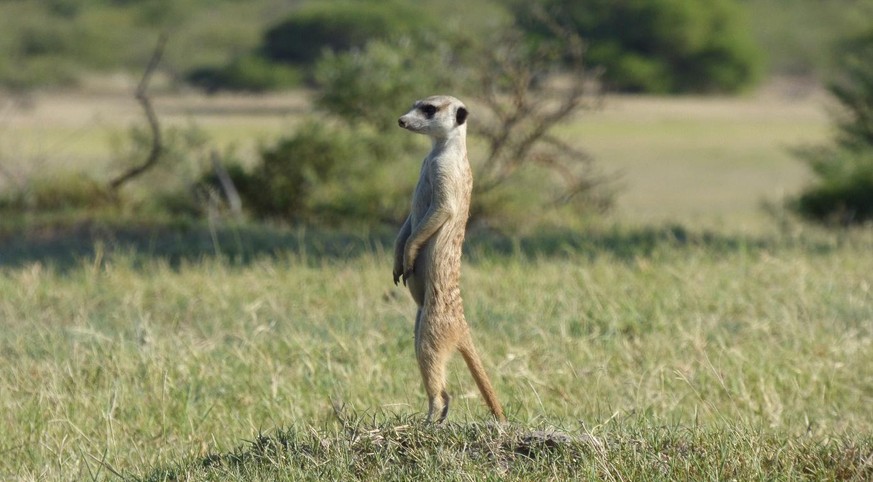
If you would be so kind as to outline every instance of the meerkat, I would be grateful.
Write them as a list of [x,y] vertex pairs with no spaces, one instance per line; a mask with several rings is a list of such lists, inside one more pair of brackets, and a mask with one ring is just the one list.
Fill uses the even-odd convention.
[[459,284],[462,247],[468,218],[473,181],[466,148],[466,120],[469,112],[462,102],[452,96],[433,96],[415,102],[411,110],[398,119],[399,126],[412,132],[428,135],[432,141],[432,149],[423,161],[412,199],[411,210],[396,239],[393,277],[395,285],[402,279],[417,305],[414,329],[415,352],[429,401],[427,422],[438,416],[437,422],[444,421],[448,412],[450,397],[446,390],[446,365],[454,350],[460,351],[489,409],[500,422],[505,420],[502,409],[472,341],[470,330],[465,318]]

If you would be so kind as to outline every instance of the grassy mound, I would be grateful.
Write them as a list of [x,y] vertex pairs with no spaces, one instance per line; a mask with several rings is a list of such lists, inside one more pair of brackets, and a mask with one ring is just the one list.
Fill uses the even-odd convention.
[[395,417],[389,421],[343,420],[341,425],[323,431],[310,427],[292,427],[261,435],[229,452],[212,454],[151,471],[138,480],[151,482],[189,480],[603,480],[868,480],[873,474],[871,438],[790,438],[742,428],[712,429],[642,425],[599,428],[597,437],[584,427],[568,431],[488,423],[451,423],[441,426],[425,425],[418,419]]

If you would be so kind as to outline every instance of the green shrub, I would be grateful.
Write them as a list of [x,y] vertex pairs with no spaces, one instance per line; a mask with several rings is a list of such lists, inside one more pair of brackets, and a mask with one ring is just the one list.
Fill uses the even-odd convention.
[[0,200],[0,208],[41,212],[52,211],[61,211],[98,208],[109,204],[113,200],[107,188],[90,177],[80,173],[59,173],[54,175],[40,178],[28,183],[21,189]]
[[335,125],[313,119],[291,137],[281,140],[275,145],[262,151],[260,162],[250,174],[243,175],[238,171],[230,173],[243,199],[245,209],[262,218],[279,218],[296,222],[310,222],[326,225],[384,222],[395,223],[402,219],[419,164],[403,155],[397,137],[381,135],[368,130]]
[[50,87],[75,85],[79,79],[79,69],[69,57],[50,56],[41,56],[28,59],[25,63],[7,59],[0,59],[0,85],[16,90],[26,91],[35,87]]
[[[551,137],[553,126],[564,118],[560,112],[578,113],[584,101],[566,99],[535,79],[554,68],[559,55],[536,57],[542,51],[526,49],[519,34],[464,42],[465,49],[457,49],[436,41],[373,41],[359,51],[327,54],[316,64],[316,78],[323,88],[317,93],[316,103],[334,123],[329,127],[310,124],[277,149],[300,156],[313,155],[318,165],[332,165],[329,175],[313,176],[303,189],[299,173],[306,161],[279,166],[293,174],[276,175],[269,166],[277,161],[267,154],[253,175],[262,188],[251,196],[268,195],[268,202],[247,203],[256,213],[296,220],[311,219],[322,223],[381,222],[396,224],[405,216],[420,163],[428,148],[427,138],[408,133],[396,126],[397,118],[417,99],[434,93],[451,92],[465,100],[472,109],[469,137],[476,189],[473,215],[501,221],[503,226],[519,226],[532,220],[541,220],[544,206],[554,205],[567,194],[568,183],[586,190],[578,181],[598,184],[587,172],[589,163],[574,149],[567,160],[561,141]],[[590,196],[576,195],[573,209],[589,203]],[[505,131],[513,133],[514,143],[503,140]],[[297,183],[287,183],[288,176]],[[484,133],[490,127],[491,137]]]
[[300,84],[301,80],[320,82],[328,79],[317,80],[312,67],[326,54],[344,52],[354,49],[364,49],[370,40],[420,37],[421,32],[436,36],[442,27],[417,4],[403,0],[378,1],[374,0],[353,1],[309,2],[293,13],[290,17],[267,30],[262,37],[261,45],[256,52],[243,55],[223,66],[196,68],[185,77],[188,82],[207,91],[231,90],[263,91],[292,87]]
[[[588,65],[605,67],[604,80],[614,88],[624,91],[664,93],[695,92],[734,92],[747,87],[755,81],[760,69],[760,56],[743,21],[743,13],[733,0],[631,0],[620,2],[609,0],[591,0],[584,2],[569,0],[541,0],[538,5],[549,14],[577,32],[588,44]],[[529,2],[516,2],[515,10],[518,22],[535,40],[554,37],[553,29],[537,15],[531,15]]]
[[238,189],[245,200],[244,204],[259,217],[278,217],[294,220],[300,220],[306,215],[310,197],[313,191],[331,175],[339,162],[348,161],[355,157],[355,151],[346,134],[316,122],[307,122],[294,136],[279,141],[276,145],[262,150],[260,163],[248,178],[237,178]]
[[227,65],[215,68],[207,67],[195,69],[186,76],[189,83],[211,93],[223,90],[260,92],[271,90],[286,89],[300,85],[301,76],[298,70],[292,67],[273,63],[261,57],[253,55],[246,55],[236,59]]
[[[211,167],[209,161],[211,146],[209,136],[195,124],[180,126],[169,126],[161,130],[162,151],[156,163],[115,190],[120,206],[138,212],[150,212],[183,216],[188,216],[202,209],[192,187]],[[151,129],[147,126],[137,124],[111,138],[112,156],[115,160],[108,177],[112,179],[135,166],[140,166],[149,155],[153,140]]]
[[340,52],[363,47],[369,40],[413,36],[421,32],[434,33],[442,27],[413,2],[398,0],[377,1],[373,0],[311,2],[265,33],[261,50],[265,57],[275,61],[296,64],[313,64],[325,49]]
[[173,81],[198,66],[223,64],[257,47],[261,33],[266,23],[262,12],[269,6],[275,11],[286,12],[292,7],[285,5],[280,6],[269,0],[258,0],[246,2],[193,0],[189,1],[158,0],[136,1],[101,0],[97,1],[69,0],[21,1],[0,1],[0,50],[3,58],[0,67],[0,86],[29,89],[43,86],[72,85],[79,79],[88,79],[96,72],[125,72],[138,79],[151,57],[159,32],[169,32],[169,43],[159,68]]
[[[322,225],[348,225],[362,222],[368,224],[381,222],[398,223],[408,207],[408,200],[419,164],[402,154],[402,144],[396,136],[379,134],[367,129],[360,129],[332,124],[324,120],[312,118],[306,121],[298,131],[261,151],[259,163],[249,172],[234,163],[226,166],[229,175],[240,195],[244,209],[256,217],[264,219],[281,219],[293,222],[310,222]],[[201,184],[217,188],[218,180],[210,173],[202,179]]]
[[841,47],[836,78],[829,86],[829,90],[843,107],[834,115],[837,132],[832,145],[798,150],[798,157],[809,166],[817,178],[817,182],[806,189],[795,202],[795,209],[809,218],[824,222],[846,224],[859,223],[873,220],[873,31],[867,34],[844,43]]
[[327,52],[315,67],[315,79],[321,87],[317,94],[316,105],[355,125],[371,125],[384,132],[395,132],[397,119],[416,99],[447,89],[452,85],[449,69],[443,67],[452,62],[449,52],[445,46],[405,41],[387,42],[377,40],[369,43],[357,54]]
[[[836,151],[828,154],[829,163],[817,172],[821,178],[819,183],[809,188],[797,198],[797,209],[810,218],[828,223],[845,225],[873,220],[873,152],[852,154],[845,151]],[[838,173],[826,173],[833,167],[842,172]]]

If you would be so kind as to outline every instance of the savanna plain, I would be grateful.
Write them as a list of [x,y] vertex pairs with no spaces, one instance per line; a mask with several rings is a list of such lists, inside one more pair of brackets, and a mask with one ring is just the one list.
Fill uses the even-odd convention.
[[[740,98],[615,97],[563,129],[560,135],[592,154],[604,172],[618,175],[615,211],[580,226],[536,230],[510,237],[475,228],[468,236],[461,285],[475,341],[509,418],[507,425],[493,424],[459,356],[450,365],[449,387],[455,398],[446,425],[423,425],[426,402],[415,361],[412,339],[413,301],[391,282],[391,232],[379,227],[354,233],[219,221],[206,235],[192,228],[178,239],[146,228],[91,244],[36,231],[26,242],[7,232],[0,243],[0,480],[298,480],[303,479],[540,480],[872,480],[873,472],[873,233],[869,227],[830,231],[798,221],[781,206],[805,181],[805,170],[788,148],[828,137],[827,100],[818,94],[766,89]],[[111,139],[138,116],[135,101],[121,97],[45,94],[26,107],[5,107],[0,131],[6,168],[25,174],[100,170],[109,165]],[[158,98],[159,112],[169,124],[195,124],[214,140],[247,152],[301,121],[306,96]],[[166,255],[168,241],[179,249]]]

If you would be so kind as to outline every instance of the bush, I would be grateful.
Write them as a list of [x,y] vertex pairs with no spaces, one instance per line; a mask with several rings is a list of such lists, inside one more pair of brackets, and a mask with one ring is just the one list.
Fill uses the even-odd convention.
[[261,57],[253,55],[247,55],[238,58],[225,66],[219,67],[206,67],[193,70],[186,76],[189,83],[204,90],[210,94],[222,90],[260,92],[294,87],[300,84],[301,76],[298,70],[290,66],[275,64]]
[[[542,218],[544,206],[567,205],[573,197],[573,209],[590,207],[604,199],[591,195],[600,180],[591,175],[589,157],[565,145],[553,132],[553,127],[574,116],[588,105],[584,86],[588,84],[579,64],[558,89],[545,80],[561,56],[543,49],[528,49],[517,32],[486,39],[458,41],[455,47],[435,41],[373,41],[359,51],[326,54],[316,66],[316,78],[323,87],[315,101],[333,123],[309,122],[303,130],[266,153],[253,176],[262,187],[260,192],[250,192],[251,196],[266,195],[269,199],[247,203],[258,215],[342,223],[359,220],[399,223],[408,211],[409,197],[415,183],[420,163],[428,148],[426,138],[405,132],[396,126],[397,118],[417,99],[438,92],[454,92],[471,106],[469,142],[475,178],[473,216],[500,220],[503,226],[518,226]],[[306,168],[304,157],[312,155],[317,165],[331,165],[326,175],[309,176],[309,182],[301,182],[299,171]],[[278,162],[269,154],[275,150],[302,158],[294,163]],[[289,178],[297,181],[283,187]]]
[[28,183],[21,189],[5,197],[0,200],[0,209],[24,210],[40,212],[51,211],[62,211],[82,209],[92,209],[106,206],[112,202],[112,197],[107,188],[90,177],[80,173],[59,173],[59,174],[35,180]]
[[266,31],[256,52],[243,55],[225,66],[200,68],[192,71],[186,77],[190,83],[209,92],[224,90],[266,91],[297,86],[304,80],[317,83],[328,80],[313,74],[313,66],[325,56],[364,48],[371,40],[421,37],[421,31],[434,36],[442,28],[416,4],[402,0],[379,1],[375,0],[312,2],[305,5],[288,18]]
[[303,215],[307,204],[308,197],[315,186],[332,174],[339,159],[352,159],[354,152],[339,132],[330,132],[323,126],[313,123],[308,124],[294,136],[281,141],[274,147],[261,151],[261,162],[253,177],[254,182],[243,186],[246,197],[252,201],[252,208],[260,215],[273,215],[296,219]]
[[292,136],[281,140],[272,146],[262,150],[260,163],[249,173],[236,166],[229,166],[227,170],[242,198],[244,208],[257,217],[283,219],[295,222],[312,222],[324,225],[350,224],[364,220],[367,224],[377,221],[396,223],[403,214],[418,165],[401,156],[396,145],[384,136],[346,126],[341,127],[318,119],[310,119]]
[[313,64],[325,49],[340,52],[363,47],[369,40],[411,36],[415,36],[420,32],[437,32],[441,26],[414,3],[400,0],[379,1],[375,0],[350,1],[311,2],[295,13],[289,18],[270,29],[265,33],[261,50],[264,56],[273,61],[295,64]]
[[829,86],[829,90],[843,107],[834,115],[837,133],[832,145],[804,149],[798,151],[799,158],[808,164],[818,179],[817,183],[810,186],[796,200],[795,207],[800,213],[814,220],[831,223],[851,224],[873,220],[873,31],[866,35],[851,40],[842,45],[837,77]]
[[395,132],[397,128],[396,122],[402,110],[411,106],[413,101],[444,89],[448,89],[452,82],[448,68],[434,68],[434,66],[449,66],[452,62],[450,50],[444,45],[399,41],[395,42],[373,41],[366,45],[360,52],[341,54],[329,52],[315,66],[315,79],[320,86],[316,101],[318,106],[356,125],[371,125],[384,132]]
[[259,217],[281,217],[297,221],[306,213],[309,197],[313,189],[331,175],[339,160],[353,158],[354,152],[341,132],[334,132],[322,124],[308,122],[293,137],[282,140],[275,146],[263,149],[261,153],[261,162],[251,175],[240,177],[241,171],[230,171],[244,200],[244,205]]
[[[844,151],[833,151],[827,154],[819,153],[831,161],[826,164],[816,164],[822,167],[816,172],[821,178],[819,183],[809,188],[797,198],[797,209],[807,217],[830,224],[838,224],[845,225],[873,220],[873,153],[851,153]],[[836,167],[839,173],[827,172]]]
[[[118,16],[96,19],[91,8],[64,6],[62,2],[0,2],[0,51],[3,51],[4,65],[0,65],[0,85],[16,88],[29,89],[36,87],[74,84],[86,69],[97,68],[117,68],[130,51],[123,39],[135,36],[137,32],[131,32],[131,26]],[[114,28],[105,28],[111,22]],[[105,20],[100,23],[92,20]]]
[[[742,12],[732,0],[632,0],[621,2],[609,0],[591,0],[584,2],[569,0],[541,0],[538,5],[553,18],[561,19],[588,43],[588,64],[605,67],[604,81],[621,91],[663,93],[698,92],[735,92],[751,85],[756,79],[760,69],[760,56],[743,21]],[[529,2],[518,2],[515,9],[518,22],[535,40],[553,38],[552,30],[540,15],[529,15]]]

